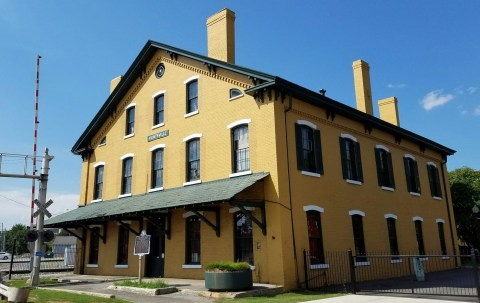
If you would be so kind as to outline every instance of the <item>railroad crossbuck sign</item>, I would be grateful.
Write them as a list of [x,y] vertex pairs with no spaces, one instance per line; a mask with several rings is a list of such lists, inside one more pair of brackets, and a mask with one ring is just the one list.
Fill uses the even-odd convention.
[[46,202],[45,205],[41,205],[37,198],[34,201],[35,205],[37,205],[38,209],[33,213],[33,217],[37,217],[40,213],[42,211],[49,219],[52,215],[47,209],[53,202],[51,199]]

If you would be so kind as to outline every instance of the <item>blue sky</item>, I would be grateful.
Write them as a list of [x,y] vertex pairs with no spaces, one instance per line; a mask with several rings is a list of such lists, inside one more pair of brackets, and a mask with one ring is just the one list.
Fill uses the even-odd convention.
[[[458,151],[448,161],[449,171],[466,165],[479,170],[480,130],[480,2],[476,0],[453,1],[439,0],[411,1],[362,1],[310,0],[300,1],[274,0],[210,1],[163,0],[123,1],[54,1],[0,0],[0,153],[32,154],[36,55],[41,54],[38,154],[47,146],[55,157],[52,162],[47,196],[56,202],[50,207],[55,215],[76,206],[80,185],[81,158],[70,153],[71,148],[108,96],[110,80],[126,71],[148,39],[157,41],[202,54],[207,54],[205,21],[207,17],[226,7],[236,12],[236,64],[248,67],[279,76],[316,91],[324,87],[329,97],[355,107],[352,62],[361,58],[370,64],[375,116],[379,116],[376,101],[393,95],[399,99],[400,126]],[[0,178],[0,222],[9,227],[16,223],[29,224],[31,180]],[[17,170],[18,163],[4,163],[2,170]]]

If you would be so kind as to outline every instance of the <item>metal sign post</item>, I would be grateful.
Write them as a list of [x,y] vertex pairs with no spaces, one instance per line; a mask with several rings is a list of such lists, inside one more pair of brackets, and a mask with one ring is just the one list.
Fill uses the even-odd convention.
[[134,255],[138,255],[139,257],[139,274],[138,283],[140,284],[142,281],[142,256],[147,255],[150,253],[150,242],[151,236],[146,234],[146,230],[142,230],[141,235],[136,237],[134,249]]

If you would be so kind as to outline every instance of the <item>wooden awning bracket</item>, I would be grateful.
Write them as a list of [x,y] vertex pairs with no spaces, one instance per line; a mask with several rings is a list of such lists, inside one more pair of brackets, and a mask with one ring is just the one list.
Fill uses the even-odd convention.
[[[189,210],[191,211],[198,217],[202,220],[216,232],[216,236],[219,237],[220,237],[220,213],[219,209],[215,208],[215,209],[208,208],[210,209],[203,209],[199,210],[195,209]],[[212,223],[209,219],[202,215],[199,211],[211,211],[215,212],[216,222],[216,224]]]
[[103,233],[99,233],[95,231],[95,230],[87,225],[83,224],[82,226],[83,228],[88,230],[92,233],[98,235],[101,240],[102,238],[102,242],[105,244],[106,244],[107,234],[107,227],[106,222],[103,223],[98,225],[101,225]]
[[75,237],[81,241],[83,242],[84,240],[85,239],[74,232],[66,228],[63,228],[63,230],[67,232],[69,234]]
[[140,224],[139,224],[140,226],[139,231],[137,231],[132,228],[131,228],[130,224],[125,223],[121,220],[116,220],[119,224],[137,236],[139,236],[143,228],[143,218],[139,218],[141,219],[138,219]]

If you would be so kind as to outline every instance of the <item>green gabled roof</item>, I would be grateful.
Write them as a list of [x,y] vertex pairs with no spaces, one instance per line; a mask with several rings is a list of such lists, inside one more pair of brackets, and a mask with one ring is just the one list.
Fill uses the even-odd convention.
[[249,175],[207,182],[195,185],[174,188],[161,191],[144,194],[89,204],[59,215],[45,221],[45,227],[59,227],[84,223],[91,221],[103,220],[109,218],[143,215],[154,212],[182,207],[203,205],[229,201],[237,194],[269,175],[268,171]]
[[151,59],[159,49],[185,57],[189,58],[224,69],[236,72],[254,78],[264,81],[272,81],[275,77],[271,75],[251,69],[222,61],[157,42],[149,40],[134,61],[121,80],[92,120],[72,148],[72,153],[76,154],[80,154],[84,151],[90,148],[89,143],[92,138],[100,129],[105,121],[112,113],[115,109],[117,105],[132,86]]

